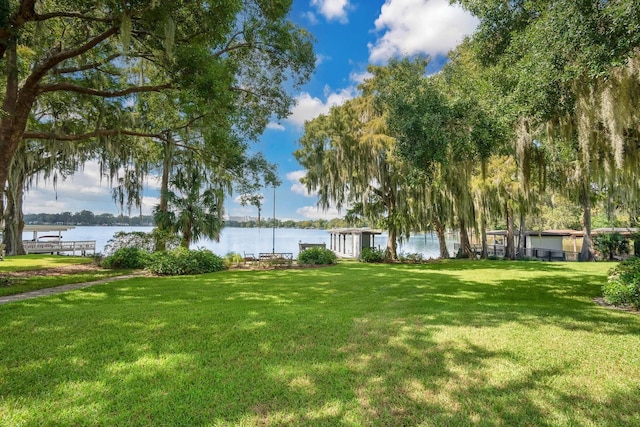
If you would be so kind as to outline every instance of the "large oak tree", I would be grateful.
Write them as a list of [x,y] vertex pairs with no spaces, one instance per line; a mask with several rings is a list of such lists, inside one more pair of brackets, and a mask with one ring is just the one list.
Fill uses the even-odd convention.
[[[10,164],[22,141],[26,139],[67,140],[97,139],[103,144],[127,145],[126,137],[156,137],[162,129],[147,127],[147,123],[137,122],[130,106],[143,94],[170,90],[182,102],[182,113],[192,117],[198,114],[224,116],[235,130],[247,137],[254,137],[260,133],[272,115],[281,117],[287,114],[293,101],[286,91],[290,84],[299,85],[307,79],[314,63],[310,36],[287,19],[291,0],[233,0],[206,2],[150,0],[146,1],[23,0],[1,3],[8,12],[0,27],[0,66],[2,73],[2,111],[0,115],[0,183],[6,184]],[[59,113],[68,109],[78,112],[69,120],[57,120]],[[120,117],[104,113],[113,109],[122,111]],[[74,122],[84,124],[80,131]]]

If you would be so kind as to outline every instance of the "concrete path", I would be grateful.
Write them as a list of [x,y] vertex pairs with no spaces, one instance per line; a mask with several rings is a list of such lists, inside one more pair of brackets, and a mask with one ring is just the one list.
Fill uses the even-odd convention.
[[34,298],[62,293],[72,290],[84,288],[99,284],[107,283],[113,281],[122,280],[141,276],[138,274],[128,274],[130,275],[117,276],[89,282],[70,284],[60,286],[51,288],[47,288],[18,294],[0,297],[0,304],[10,303],[16,301],[21,301]]

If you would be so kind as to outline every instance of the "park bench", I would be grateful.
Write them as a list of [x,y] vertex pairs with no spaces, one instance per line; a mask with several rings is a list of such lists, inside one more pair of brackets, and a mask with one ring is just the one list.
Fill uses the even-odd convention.
[[281,266],[285,266],[290,267],[293,262],[293,253],[280,253],[272,252],[270,253],[259,253],[259,261],[260,265],[277,267]]
[[243,259],[245,264],[248,262],[252,263],[256,261],[258,261],[253,253],[249,253],[243,252],[244,256]]

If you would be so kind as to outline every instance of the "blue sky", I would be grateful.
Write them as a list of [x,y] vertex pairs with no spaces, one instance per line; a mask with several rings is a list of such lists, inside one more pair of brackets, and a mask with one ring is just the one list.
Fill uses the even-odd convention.
[[[358,95],[357,86],[365,77],[368,64],[383,65],[393,56],[429,55],[432,59],[428,72],[436,72],[446,60],[446,54],[476,28],[477,20],[468,13],[449,4],[448,0],[294,0],[290,17],[295,23],[308,29],[316,39],[315,50],[317,58],[316,71],[307,85],[298,93],[292,93],[297,102],[290,117],[278,123],[270,123],[260,140],[252,146],[252,150],[262,151],[269,160],[277,164],[282,184],[276,191],[276,216],[281,219],[305,219],[334,218],[345,214],[332,209],[324,212],[316,208],[317,197],[307,193],[298,180],[305,173],[293,156],[303,129],[304,122],[328,111],[331,106],[338,105]],[[51,183],[42,182],[25,196],[25,212],[29,213],[91,210],[96,213],[121,213],[111,198],[111,191],[106,180],[100,180],[96,165],[89,164],[81,171],[59,183],[55,192]],[[142,211],[149,214],[157,202],[158,181],[152,177],[147,182]],[[226,204],[226,213],[231,216],[257,216],[256,208],[251,206],[242,207],[234,194]],[[273,190],[264,190],[263,217],[271,217],[273,212]]]

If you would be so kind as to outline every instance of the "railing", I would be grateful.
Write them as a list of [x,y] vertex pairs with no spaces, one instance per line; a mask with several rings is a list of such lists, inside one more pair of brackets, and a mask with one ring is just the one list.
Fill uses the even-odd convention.
[[52,242],[45,242],[23,241],[24,250],[28,253],[53,253],[70,252],[74,255],[78,252],[84,256],[89,252],[95,253],[96,241],[70,241],[60,242],[56,241]]
[[[580,261],[580,253],[576,252],[543,248],[525,248],[524,256],[530,258],[549,261]],[[504,257],[506,252],[505,245],[487,245],[488,256]],[[482,245],[478,244],[472,244],[471,247],[472,251],[476,256],[480,256],[482,252]],[[454,243],[454,252],[457,253],[460,248],[460,243]]]
[[291,266],[293,262],[293,253],[259,253],[259,263],[262,265],[275,267],[278,266]]

